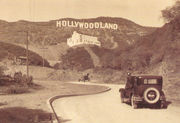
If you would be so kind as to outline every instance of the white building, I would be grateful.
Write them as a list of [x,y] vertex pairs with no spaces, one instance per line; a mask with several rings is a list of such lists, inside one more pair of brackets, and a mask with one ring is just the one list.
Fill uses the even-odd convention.
[[81,34],[76,32],[75,30],[72,35],[72,37],[67,39],[67,44],[71,47],[76,45],[85,44],[90,44],[94,45],[101,46],[100,40],[99,42],[97,39],[97,37],[90,36]]

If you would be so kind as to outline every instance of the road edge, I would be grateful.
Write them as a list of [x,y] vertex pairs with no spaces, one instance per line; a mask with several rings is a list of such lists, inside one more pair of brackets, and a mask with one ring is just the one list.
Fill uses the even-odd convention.
[[[53,117],[57,120],[53,121],[53,118],[51,118],[51,123],[60,123],[58,116],[55,111],[54,107],[52,105],[53,101],[55,101],[57,99],[67,97],[80,96],[91,95],[103,93],[111,90],[111,88],[107,86],[103,86],[101,87],[106,87],[106,89],[98,92],[87,93],[81,94],[69,94],[71,95],[67,94],[63,95],[59,95],[51,97],[47,100],[48,107],[50,110],[52,114],[52,117]],[[100,86],[102,85],[97,85]]]

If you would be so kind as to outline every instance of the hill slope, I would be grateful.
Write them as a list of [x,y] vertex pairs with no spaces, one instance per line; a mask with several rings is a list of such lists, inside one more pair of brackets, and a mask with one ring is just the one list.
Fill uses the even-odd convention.
[[[120,45],[118,48],[112,49],[105,47],[89,46],[88,51],[91,54],[96,54],[93,56],[97,55],[95,56],[92,62],[97,60],[98,58],[98,65],[99,63],[102,68],[108,68],[121,70],[126,71],[143,71],[143,72],[148,68],[152,68],[159,64],[164,63],[166,64],[168,69],[167,68],[166,72],[171,71],[177,71],[179,70],[180,62],[179,63],[180,55],[180,23],[179,19],[178,19],[166,24],[162,27],[157,29],[153,32],[150,34],[140,37],[137,41],[132,44],[134,45],[123,45],[123,49]],[[69,64],[67,63],[71,61],[71,58],[65,57],[63,57],[66,62],[61,62],[64,64]],[[80,54],[74,53],[76,52],[68,52],[64,55],[68,56],[68,53],[69,53],[74,56],[78,55]],[[80,61],[80,56],[79,59],[72,62],[76,62],[79,64],[84,64],[84,62],[79,63]],[[85,47],[84,52],[88,49],[86,48]],[[78,46],[77,48],[75,47],[74,49],[78,49]],[[83,56],[86,57],[91,57],[89,56]]]
[[[11,61],[13,62],[15,57],[26,57],[26,49],[22,47],[7,43],[1,42],[0,43],[0,62],[6,60]],[[30,65],[34,65],[41,66],[43,63],[42,57],[35,53],[31,51],[29,51],[29,63]],[[49,64],[45,59],[45,66],[49,66]]]
[[[61,57],[66,53],[69,48],[66,44],[67,38],[71,37],[71,36],[74,30],[82,34],[84,34],[92,36],[96,36],[101,43],[103,49],[114,50],[123,50],[125,49],[136,42],[139,38],[143,36],[151,33],[156,30],[156,28],[150,27],[144,27],[137,24],[129,20],[121,18],[109,17],[97,17],[99,18],[79,19],[67,18],[63,18],[58,20],[54,20],[47,22],[30,22],[22,20],[21,21],[13,22],[0,21],[0,33],[1,41],[6,42],[18,44],[23,45],[21,44],[25,44],[25,41],[27,37],[25,32],[23,32],[29,30],[30,42],[29,40],[30,48],[33,47],[31,50],[39,54],[50,62],[57,62],[59,59],[61,62]],[[62,20],[71,21],[83,22],[92,23],[93,22],[111,23],[119,25],[117,30],[109,29],[104,29],[100,28],[96,29],[91,29],[71,27],[56,27],[56,22],[59,21],[64,21]],[[93,61],[97,61],[99,59],[94,55],[93,54],[94,50],[86,50],[91,54],[94,59]],[[41,47],[46,47],[46,49],[42,50]],[[102,55],[104,54],[102,51]]]
[[[30,37],[30,44],[47,45],[64,42],[66,42],[68,37],[69,38],[72,34],[74,30],[78,31],[80,33],[98,37],[102,44],[104,48],[112,48],[114,42],[117,42],[118,44],[122,44],[126,45],[135,41],[140,37],[144,35],[148,34],[154,31],[156,28],[149,27],[145,27],[138,25],[131,21],[121,18],[101,17],[97,17],[99,18],[85,19],[77,19],[67,18],[45,22],[30,22],[26,21],[10,22],[0,21],[0,36],[2,41],[13,43],[19,43],[23,44],[26,37],[26,34],[22,31],[29,30]],[[118,25],[118,29],[117,30],[107,29],[90,29],[71,27],[64,27],[60,28],[56,27],[56,22],[63,20],[71,21],[86,22],[99,22],[114,23]],[[125,46],[121,45],[118,46],[122,48]]]

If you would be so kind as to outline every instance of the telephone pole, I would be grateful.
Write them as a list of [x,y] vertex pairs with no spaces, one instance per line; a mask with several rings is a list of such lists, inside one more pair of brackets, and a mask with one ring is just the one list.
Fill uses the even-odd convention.
[[43,59],[43,68],[45,65],[45,50],[47,49],[49,49],[43,46],[43,47],[39,49],[42,49],[43,53],[43,57],[42,55]]
[[27,78],[29,78],[29,47],[28,49],[29,41],[29,34],[28,30],[26,31],[19,31],[17,32],[21,32],[25,33],[26,47],[26,70]]
[[27,74],[27,78],[29,78],[29,52],[28,48],[29,38],[29,32],[27,30],[26,35],[27,36],[26,43],[26,62]]
[[45,36],[43,40],[43,43],[41,48],[39,49],[42,49],[43,53],[42,56],[43,54],[42,58],[43,56],[43,69],[45,65],[45,50],[49,48],[45,47],[45,41],[47,37]]

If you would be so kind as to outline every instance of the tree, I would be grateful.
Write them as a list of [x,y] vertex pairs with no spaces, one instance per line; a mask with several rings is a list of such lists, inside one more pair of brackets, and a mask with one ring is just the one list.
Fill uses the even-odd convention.
[[162,16],[165,22],[169,22],[175,19],[180,17],[180,0],[176,0],[175,4],[172,6],[168,7],[165,9],[160,12],[162,12]]

